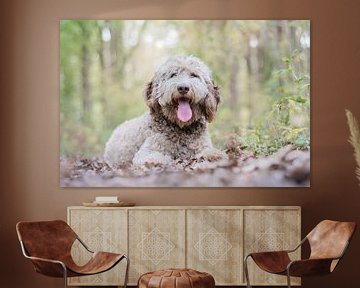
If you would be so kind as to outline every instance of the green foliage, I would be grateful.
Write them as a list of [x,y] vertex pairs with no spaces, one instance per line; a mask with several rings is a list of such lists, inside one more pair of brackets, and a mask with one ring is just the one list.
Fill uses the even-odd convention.
[[[252,151],[258,154],[263,154],[267,155],[272,153],[284,146],[291,144],[299,149],[306,150],[310,148],[310,97],[309,99],[310,80],[308,75],[298,75],[295,66],[302,59],[299,59],[299,54],[296,50],[290,57],[284,59],[285,68],[274,72],[274,76],[268,84],[268,87],[276,97],[273,101],[270,111],[257,121],[254,127],[245,130],[239,140],[243,148],[249,151]],[[284,81],[285,84],[274,87],[273,82],[275,78],[278,82],[281,76],[285,79],[289,79],[289,81]]]

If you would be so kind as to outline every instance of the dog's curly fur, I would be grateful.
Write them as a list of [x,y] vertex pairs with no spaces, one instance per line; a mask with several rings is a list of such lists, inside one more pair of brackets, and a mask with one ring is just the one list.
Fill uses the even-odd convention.
[[[106,162],[113,168],[118,168],[132,164],[138,166],[162,166],[167,167],[179,160],[198,159],[208,161],[213,161],[227,158],[226,154],[214,148],[207,130],[207,122],[214,120],[220,98],[219,92],[212,79],[210,70],[204,63],[194,56],[176,56],[171,58],[161,66],[155,74],[151,82],[146,85],[144,96],[150,111],[139,117],[125,122],[117,127],[106,144],[104,156]],[[178,114],[180,102],[185,104],[188,113],[185,119]]]

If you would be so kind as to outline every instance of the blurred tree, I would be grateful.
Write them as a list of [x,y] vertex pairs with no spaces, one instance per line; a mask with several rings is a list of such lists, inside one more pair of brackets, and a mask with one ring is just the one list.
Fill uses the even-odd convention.
[[82,101],[83,109],[84,121],[90,121],[89,116],[91,112],[92,108],[92,103],[90,93],[90,85],[89,81],[90,67],[91,64],[89,46],[90,27],[83,22],[78,22],[81,30],[81,68],[82,95]]

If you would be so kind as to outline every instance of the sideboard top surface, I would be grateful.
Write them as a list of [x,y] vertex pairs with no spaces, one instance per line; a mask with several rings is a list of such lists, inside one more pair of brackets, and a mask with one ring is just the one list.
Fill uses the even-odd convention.
[[172,209],[176,210],[197,209],[201,210],[206,209],[213,209],[230,210],[235,209],[233,210],[243,209],[250,210],[255,209],[253,210],[262,209],[271,209],[294,210],[300,210],[302,206],[143,206],[121,207],[95,207],[75,206],[69,206],[68,209],[130,209],[134,210],[139,209],[139,210],[152,209],[157,209],[172,210]]

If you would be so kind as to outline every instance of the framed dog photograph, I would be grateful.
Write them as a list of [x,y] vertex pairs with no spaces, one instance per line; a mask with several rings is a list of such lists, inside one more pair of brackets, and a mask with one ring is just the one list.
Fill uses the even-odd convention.
[[60,187],[310,187],[310,20],[60,20]]

